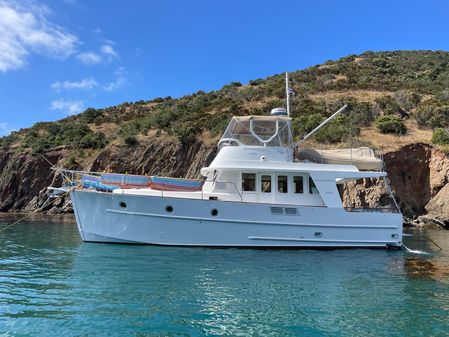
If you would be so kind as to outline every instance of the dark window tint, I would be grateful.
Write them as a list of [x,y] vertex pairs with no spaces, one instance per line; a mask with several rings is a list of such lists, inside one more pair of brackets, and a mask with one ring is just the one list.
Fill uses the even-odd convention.
[[242,191],[256,191],[256,174],[254,173],[242,173]]
[[318,190],[312,178],[310,176],[309,179],[309,193],[312,194],[318,194]]
[[294,176],[293,178],[295,193],[301,194],[304,193],[303,181],[303,177],[301,176]]
[[278,176],[278,192],[281,193],[288,193],[288,177],[286,176]]
[[269,175],[262,175],[261,178],[261,191],[265,193],[271,193],[271,176]]

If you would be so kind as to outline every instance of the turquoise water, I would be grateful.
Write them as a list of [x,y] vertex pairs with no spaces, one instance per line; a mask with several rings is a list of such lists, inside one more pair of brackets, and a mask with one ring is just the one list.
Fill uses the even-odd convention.
[[[46,223],[42,220],[17,225],[0,234],[0,335],[9,336],[293,336],[449,336],[449,231],[416,231],[413,238],[407,238],[407,244],[411,247],[428,251],[432,255],[416,255],[398,251],[352,250],[319,251],[176,248],[81,243],[75,225],[70,223]],[[441,252],[430,242],[429,237],[445,249]],[[7,222],[0,219],[2,228]]]

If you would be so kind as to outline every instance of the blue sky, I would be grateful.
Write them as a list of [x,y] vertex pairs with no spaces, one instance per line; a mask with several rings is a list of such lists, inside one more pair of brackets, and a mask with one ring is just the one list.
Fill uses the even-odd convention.
[[81,111],[88,107],[98,108],[118,104],[125,101],[147,100],[160,96],[177,97],[200,90],[208,91],[217,89],[232,81],[245,81],[286,71],[294,71],[319,63],[368,50],[428,49],[437,50],[449,50],[449,1],[321,1],[263,1],[228,1],[116,0],[48,0],[40,2],[33,0],[0,0],[0,136],[12,130],[30,126],[39,121],[56,120]]

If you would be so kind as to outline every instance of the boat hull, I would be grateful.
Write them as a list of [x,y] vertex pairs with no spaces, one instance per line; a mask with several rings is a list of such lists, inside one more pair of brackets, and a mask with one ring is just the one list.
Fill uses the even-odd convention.
[[398,213],[370,212],[349,212],[344,209],[336,208],[232,202],[213,200],[201,200],[165,197],[118,194],[81,190],[74,190],[71,195],[78,227],[82,239],[87,242],[127,243],[184,246],[239,247],[302,247],[329,248],[358,247],[375,248],[400,247],[402,239],[402,216]]

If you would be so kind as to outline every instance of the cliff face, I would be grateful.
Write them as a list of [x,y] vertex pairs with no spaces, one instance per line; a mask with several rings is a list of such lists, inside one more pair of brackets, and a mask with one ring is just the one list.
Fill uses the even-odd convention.
[[[386,153],[384,157],[389,179],[389,183],[402,212],[406,219],[414,224],[425,223],[432,223],[446,228],[449,224],[449,159],[446,154],[430,145],[422,143],[417,143],[404,146],[398,150]],[[346,206],[361,207],[376,207],[393,204],[385,188],[381,189],[377,188],[373,181],[368,179],[347,184],[343,192],[343,200]]]
[[181,177],[192,178],[199,178],[199,172],[202,167],[208,165],[214,158],[216,150],[214,145],[210,145],[200,142],[195,142],[188,146],[183,146],[177,142],[162,138],[153,138],[152,141],[141,143],[137,146],[133,147],[119,146],[113,146],[100,153],[90,166],[88,170],[101,172],[106,171],[122,173],[127,173]]
[[429,145],[421,143],[406,145],[398,151],[387,153],[384,158],[391,182],[392,186],[398,197],[403,213],[408,216],[414,216],[426,213],[426,206],[449,181],[449,158],[441,151]]
[[15,154],[11,151],[5,152],[0,152],[0,212],[10,211],[14,212],[23,211],[31,211],[42,205],[46,199],[46,187],[51,185],[60,183],[59,177],[55,177],[55,172],[51,170],[51,164],[56,164],[65,154],[65,150],[56,150],[45,154],[46,160],[40,156],[32,156],[27,153]]
[[[151,141],[141,142],[138,146],[130,147],[119,145],[113,145],[108,147],[92,160],[78,169],[101,172],[105,171],[122,173],[169,176],[195,178],[199,177],[199,170],[210,163],[215,155],[216,149],[214,145],[208,145],[202,142],[195,142],[187,147],[168,139],[155,137]],[[25,153],[18,154],[11,151],[0,151],[0,212],[25,212],[32,211],[42,206],[47,199],[46,188],[50,186],[59,186],[62,179],[53,172],[50,164],[57,165],[65,160],[68,154],[65,149],[61,149],[45,153],[46,160],[40,155]],[[70,212],[71,208],[67,200],[56,201],[52,208],[43,210],[51,213]]]
[[[449,224],[449,158],[441,151],[427,144],[419,143],[405,146],[398,150],[385,154],[384,158],[389,176],[390,184],[404,215],[411,219],[426,215],[426,219],[435,219],[441,224]],[[155,137],[136,146],[112,145],[108,147],[81,168],[87,170],[194,178],[199,177],[199,170],[210,163],[216,154],[215,146],[198,141],[187,147],[169,139]],[[50,168],[50,163],[57,164],[67,156],[66,150],[61,149],[45,153],[48,162],[40,156],[27,153],[0,152],[0,211],[6,212],[31,211],[41,206],[46,199],[46,186],[57,186],[61,181]],[[370,179],[347,184],[343,192],[344,203],[349,206],[379,206],[392,204],[387,192],[379,189]],[[71,210],[66,200],[58,202],[48,212],[63,212]]]

